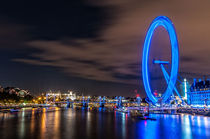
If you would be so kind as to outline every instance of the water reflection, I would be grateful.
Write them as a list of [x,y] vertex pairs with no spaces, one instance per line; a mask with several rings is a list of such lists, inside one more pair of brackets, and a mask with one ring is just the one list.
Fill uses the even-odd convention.
[[59,138],[60,134],[60,130],[58,129],[60,129],[60,125],[61,119],[59,118],[61,118],[60,114],[61,114],[59,110],[58,109],[57,107],[56,110],[56,111],[52,113],[52,112],[50,113],[55,115],[53,116],[54,120],[54,136],[55,138]]
[[33,108],[31,114],[30,128],[31,134],[34,134],[35,130],[35,122],[34,117],[35,119],[35,112]]
[[126,139],[126,137],[127,133],[126,135],[127,129],[127,113],[122,113],[122,135],[123,139]]
[[184,115],[182,119],[184,119],[182,121],[182,125],[184,126],[181,126],[183,131],[182,133],[184,133],[182,136],[187,139],[191,139],[192,137],[192,135],[191,122],[192,124],[191,119],[189,115]]
[[46,110],[44,107],[43,112],[41,116],[41,126],[40,124],[41,134],[40,132],[41,136],[41,139],[44,139],[45,138],[46,126]]
[[7,113],[0,113],[0,133],[1,139],[8,138],[42,138],[40,139],[49,138],[86,138],[90,139],[99,138],[106,138],[104,139],[113,138],[127,139],[130,138],[143,138],[147,139],[154,138],[166,139],[171,138],[184,138],[188,139],[193,138],[210,138],[210,118],[208,117],[185,115],[156,115],[154,114],[150,116],[157,119],[156,121],[145,120],[141,120],[137,118],[129,116],[129,114],[116,112],[106,112],[105,108],[96,111],[92,111],[85,109],[78,109],[80,110],[72,109],[62,109],[56,108],[55,111],[50,112],[49,109],[42,109],[42,113],[35,109],[31,110],[25,110],[25,111],[13,114]]
[[[155,138],[159,138],[159,133],[160,135],[159,130],[158,123],[155,121],[139,120],[137,123],[136,134],[136,138],[143,138],[148,139]],[[153,116],[154,118],[154,115]]]
[[[25,112],[24,110],[21,114],[21,118],[19,119],[19,123],[18,126],[19,124],[18,130],[19,128],[19,132],[18,132],[20,137],[23,138],[25,133]],[[15,114],[16,114],[16,113],[15,112]]]

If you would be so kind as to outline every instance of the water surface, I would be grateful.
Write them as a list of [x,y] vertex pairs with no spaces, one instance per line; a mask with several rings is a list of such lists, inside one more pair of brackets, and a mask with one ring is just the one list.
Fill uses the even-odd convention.
[[95,111],[90,111],[83,109],[79,110],[71,109],[58,109],[53,112],[43,112],[41,113],[34,110],[32,111],[25,111],[13,114],[9,113],[0,113],[0,138],[3,139],[11,138],[12,139],[18,138],[19,139],[25,139],[23,138],[31,139],[35,138],[40,139],[55,139],[59,138],[66,139],[93,139],[98,138],[103,139],[113,139],[111,138],[128,139],[136,138],[143,139],[152,139],[156,138],[165,139],[176,139],[181,138],[185,139],[196,138],[210,138],[210,118],[201,116],[181,115],[165,115],[156,114],[150,115],[158,120],[154,121],[146,120],[141,120],[137,118],[133,118],[128,114],[116,112],[108,112],[101,110],[97,112]]

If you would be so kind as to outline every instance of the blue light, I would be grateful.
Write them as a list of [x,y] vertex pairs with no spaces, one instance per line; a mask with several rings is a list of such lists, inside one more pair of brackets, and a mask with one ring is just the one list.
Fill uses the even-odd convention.
[[153,63],[156,64],[170,64],[170,62],[168,61],[163,61],[157,60],[153,60]]
[[203,106],[209,107],[210,105],[210,90],[204,90],[202,91],[198,91],[188,92],[187,98],[188,102],[188,104],[190,104],[194,107],[205,107]]
[[151,40],[155,29],[160,26],[164,27],[167,31],[169,35],[170,39],[171,47],[171,60],[172,62],[171,67],[171,71],[169,79],[168,86],[162,97],[162,102],[166,102],[169,97],[170,97],[172,93],[176,82],[178,70],[179,62],[179,56],[178,43],[176,33],[173,24],[170,19],[165,16],[157,16],[152,22],[149,28],[146,36],[145,39],[143,51],[142,62],[142,71],[144,87],[148,97],[154,105],[155,104],[158,102],[158,99],[153,95],[150,84],[149,73],[149,56]]
[[[165,79],[168,85],[169,76],[163,65],[162,64],[160,65]],[[184,102],[178,91],[174,85],[174,90],[179,97],[183,103],[184,103]]]

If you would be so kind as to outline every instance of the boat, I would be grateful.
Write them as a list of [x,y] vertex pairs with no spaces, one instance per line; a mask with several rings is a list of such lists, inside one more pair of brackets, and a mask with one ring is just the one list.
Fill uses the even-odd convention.
[[128,113],[128,109],[124,107],[116,109],[118,112]]
[[140,120],[147,120],[156,121],[158,119],[147,117],[143,116],[145,117],[139,117]]
[[10,112],[19,112],[21,110],[19,109],[10,109]]
[[144,117],[146,113],[144,111],[135,109],[134,110],[130,110],[130,115],[134,117]]

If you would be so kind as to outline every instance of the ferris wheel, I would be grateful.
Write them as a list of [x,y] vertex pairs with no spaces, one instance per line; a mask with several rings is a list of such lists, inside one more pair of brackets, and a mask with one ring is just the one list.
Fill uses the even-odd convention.
[[[173,91],[175,91],[177,95],[181,98],[175,86],[176,84],[177,77],[179,64],[179,50],[177,38],[175,30],[173,24],[169,18],[165,16],[157,16],[152,22],[150,26],[146,35],[143,49],[142,62],[142,70],[143,82],[146,93],[149,100],[150,101],[154,104],[156,104],[161,101],[161,103],[166,103],[169,99],[173,93]],[[150,80],[149,64],[150,50],[150,46],[153,34],[156,28],[161,26],[164,27],[168,33],[170,39],[171,49],[171,60],[169,61],[153,59],[153,64],[158,64],[160,67],[163,73],[164,79],[166,80],[167,86],[165,91],[161,97],[155,97],[152,90]],[[165,67],[165,65],[169,65],[171,68],[169,74]]]

